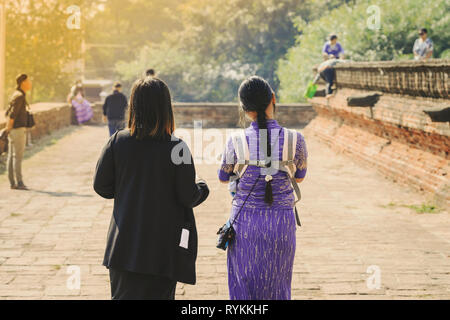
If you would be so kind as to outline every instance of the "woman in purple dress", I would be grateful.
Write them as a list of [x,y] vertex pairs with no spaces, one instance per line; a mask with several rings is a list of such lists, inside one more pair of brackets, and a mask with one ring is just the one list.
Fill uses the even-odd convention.
[[[233,202],[231,217],[236,234],[234,241],[229,245],[227,258],[229,292],[231,300],[291,300],[291,284],[294,258],[296,246],[296,222],[294,212],[295,195],[287,172],[274,169],[269,163],[269,169],[250,165],[240,179]],[[244,131],[249,148],[250,160],[282,160],[282,150],[284,142],[284,129],[274,120],[275,96],[270,86],[263,78],[251,77],[242,83],[239,90],[241,108],[246,117],[254,121]],[[294,162],[296,167],[295,180],[300,183],[306,175],[307,153],[304,137],[298,132]],[[232,140],[230,139],[223,154],[222,163],[219,173],[219,179],[226,184],[233,173],[237,159]]]

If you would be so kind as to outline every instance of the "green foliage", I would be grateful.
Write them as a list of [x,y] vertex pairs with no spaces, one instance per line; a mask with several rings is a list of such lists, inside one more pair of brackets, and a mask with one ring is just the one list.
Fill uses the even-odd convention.
[[[182,26],[179,31],[166,34],[163,45],[152,43],[147,45],[152,54],[145,54],[152,57],[144,61],[141,56],[134,62],[120,63],[117,69],[121,78],[128,73],[127,68],[137,63],[140,71],[150,65],[158,70],[161,77],[165,79],[174,93],[175,98],[180,101],[235,101],[238,85],[246,77],[255,74],[265,77],[277,92],[279,81],[276,73],[278,60],[285,55],[288,49],[295,44],[295,37],[299,33],[292,18],[300,15],[307,22],[314,16],[318,16],[318,10],[326,11],[348,1],[342,0],[324,1],[306,0],[261,0],[257,1],[239,0],[186,0],[173,12],[178,18]],[[171,53],[177,52],[176,57],[177,61],[167,60]]]
[[441,54],[440,58],[443,59],[450,59],[450,49],[445,49],[447,50],[444,50]]
[[427,213],[437,213],[441,212],[441,208],[437,205],[433,203],[424,203],[417,205],[398,204],[394,202],[391,202],[386,205],[381,205],[381,207],[386,208],[394,209],[400,207],[408,208],[415,211],[415,212],[420,214]]
[[187,3],[184,7],[182,18],[184,25],[183,31],[179,33],[176,37],[185,50],[198,57],[199,62],[207,60],[220,64],[239,62],[243,64],[250,64],[255,69],[255,73],[267,79],[275,88],[278,84],[278,80],[275,75],[277,60],[285,54],[288,48],[294,44],[294,37],[297,32],[289,16],[299,14],[301,7],[304,6],[304,1],[290,0],[283,1],[271,0],[250,1],[244,0],[200,1],[196,0]]
[[115,77],[115,64],[119,61],[131,61],[138,57],[142,47],[162,42],[165,38],[165,34],[180,29],[181,25],[175,10],[183,0],[111,0],[97,1],[100,5],[100,9],[87,21],[86,36],[86,43],[90,45],[86,52],[86,78],[105,78],[110,79]]
[[[280,95],[283,102],[294,102],[304,100],[302,96],[308,82],[314,77],[312,67],[322,61],[321,50],[327,35],[331,32],[337,33],[346,53],[346,59],[358,61],[390,60],[403,59],[411,56],[412,47],[417,36],[417,30],[421,27],[427,27],[434,44],[434,57],[438,57],[448,49],[450,41],[450,34],[449,15],[444,13],[449,11],[448,0],[425,0],[421,1],[407,0],[390,1],[386,0],[370,1],[366,0],[340,6],[318,19],[308,24],[303,21],[301,17],[294,20],[298,29],[301,34],[297,39],[296,45],[290,49],[284,59],[280,61],[277,73],[281,84]],[[366,11],[370,5],[376,5],[380,8],[381,18],[381,28],[377,30],[372,30],[367,27],[367,21],[372,13]]]
[[69,65],[81,57],[81,46],[84,29],[68,29],[66,23],[69,16],[65,10],[70,6],[76,4],[83,10],[90,8],[90,1],[56,0],[47,0],[45,1],[30,1],[24,2],[8,1],[6,23],[6,89],[8,96],[15,88],[15,78],[20,73],[26,73],[33,78],[33,87],[32,96],[29,98],[30,102],[45,101],[63,99],[67,93],[69,84],[74,76]]
[[420,214],[427,213],[439,213],[440,211],[440,210],[436,205],[432,204],[423,204],[419,205],[411,205],[405,206],[415,211]]
[[[424,26],[428,28],[435,45],[435,57],[449,58],[450,27],[449,0],[369,0],[165,0],[35,0],[31,1],[8,1],[7,20],[7,94],[13,90],[16,74],[24,72],[32,75],[34,86],[30,102],[64,99],[73,81],[82,76],[74,66],[83,57],[82,42],[87,44],[85,56],[87,78],[103,78],[123,81],[127,92],[134,81],[148,68],[153,68],[167,82],[176,101],[234,101],[240,81],[255,73],[267,79],[284,102],[302,101],[306,85],[313,78],[312,67],[321,61],[321,50],[328,33],[337,32],[348,56],[353,60],[376,60],[409,59],[418,28]],[[68,30],[66,8],[74,4],[80,6],[82,13],[81,30]],[[371,5],[378,5],[381,10],[381,30],[369,30],[366,23],[370,15],[366,9]]]
[[194,56],[190,55],[178,47],[165,44],[142,48],[136,59],[130,62],[121,61],[116,65],[116,69],[126,87],[130,88],[133,82],[138,78],[143,76],[146,69],[153,66],[157,71],[157,76],[165,81],[170,87],[174,100],[179,101],[231,101],[235,100],[238,83],[245,77],[246,73],[241,74],[231,71],[235,69],[241,69],[245,70],[250,67],[231,65],[233,66],[223,65],[201,64],[197,63]]

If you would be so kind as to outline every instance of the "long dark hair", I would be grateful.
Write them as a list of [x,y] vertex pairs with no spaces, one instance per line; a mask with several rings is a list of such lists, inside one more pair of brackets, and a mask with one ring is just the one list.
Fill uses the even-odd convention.
[[[266,110],[270,104],[273,98],[273,90],[267,81],[260,77],[256,76],[252,76],[241,83],[239,90],[239,97],[241,110],[241,114],[246,112],[253,111],[257,112],[257,118],[258,130],[265,129],[267,133],[267,125]],[[265,202],[269,204],[273,204],[273,196],[271,182],[266,180],[265,197]],[[272,151],[271,148],[271,144],[267,134],[266,135],[266,139],[267,143],[266,148],[267,152],[262,153],[267,155],[266,162],[267,167],[271,166],[270,160]],[[260,138],[261,140],[261,133]]]
[[148,77],[136,81],[133,86],[130,99],[129,110],[129,127],[131,135],[140,140],[146,137],[151,137],[160,140],[169,138],[175,130],[175,126],[170,92],[168,86],[161,80],[156,78]]
[[26,74],[21,74],[16,77],[16,82],[17,86],[16,88],[17,90],[21,90],[21,84],[28,79],[28,75]]

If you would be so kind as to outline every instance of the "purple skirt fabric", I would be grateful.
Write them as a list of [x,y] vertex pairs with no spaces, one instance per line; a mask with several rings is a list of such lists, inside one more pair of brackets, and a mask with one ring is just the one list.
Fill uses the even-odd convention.
[[90,120],[93,116],[93,111],[89,102],[85,99],[81,100],[81,101],[74,99],[73,101],[72,99],[72,104],[75,110],[76,117],[79,124],[84,123]]
[[[227,259],[228,269],[228,279],[230,299],[235,300],[291,300],[291,283],[296,244],[296,223],[294,211],[295,198],[289,177],[286,172],[250,166],[241,177],[233,203],[231,217],[232,222],[242,205],[245,205],[233,225],[237,234],[234,242],[229,246]],[[275,120],[268,120],[267,124],[269,141],[273,147],[273,160],[281,160],[284,140],[284,128],[280,127]],[[220,180],[228,182],[238,159],[231,139],[229,139],[222,160],[222,164],[218,173]],[[294,160],[297,170],[295,174],[295,178],[302,178],[306,176],[307,154],[305,140],[298,131],[296,151]],[[260,135],[257,123],[253,122],[245,131],[250,153],[250,159],[265,159],[259,147]],[[264,198],[266,183],[264,177],[269,174],[272,176],[273,204],[269,205],[264,202]]]
[[[291,283],[296,244],[296,223],[293,209],[271,209],[254,207],[250,208],[244,207],[241,211],[238,218],[234,224],[236,235],[234,242],[229,246],[227,257],[229,294],[231,300],[291,300]],[[233,205],[232,220],[240,208]]]

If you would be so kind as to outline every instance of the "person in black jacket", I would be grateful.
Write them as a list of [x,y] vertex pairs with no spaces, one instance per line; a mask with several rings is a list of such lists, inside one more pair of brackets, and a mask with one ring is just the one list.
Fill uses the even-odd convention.
[[114,199],[114,209],[109,229],[103,265],[109,268],[112,299],[174,299],[176,283],[196,284],[195,264],[197,253],[197,232],[192,208],[202,203],[207,198],[209,191],[205,182],[197,178],[192,157],[185,143],[173,136],[174,120],[169,89],[163,81],[155,78],[148,77],[136,81],[133,87],[130,101],[129,120],[129,128],[119,131],[112,135],[103,150],[97,164],[94,180],[94,189],[101,196],[108,199]]
[[128,105],[127,98],[121,91],[122,87],[120,83],[116,82],[113,87],[113,93],[106,98],[103,107],[103,114],[105,123],[107,119],[110,136],[112,136],[117,130],[121,130],[125,128],[125,113]]
[[11,189],[22,190],[28,190],[27,186],[23,183],[22,168],[22,164],[26,143],[26,138],[28,122],[28,114],[29,106],[26,99],[26,93],[32,89],[32,83],[27,74],[21,74],[16,78],[17,88],[11,98],[10,105],[5,115],[8,118],[6,128],[8,135],[8,157],[7,161],[8,175],[11,187]]

